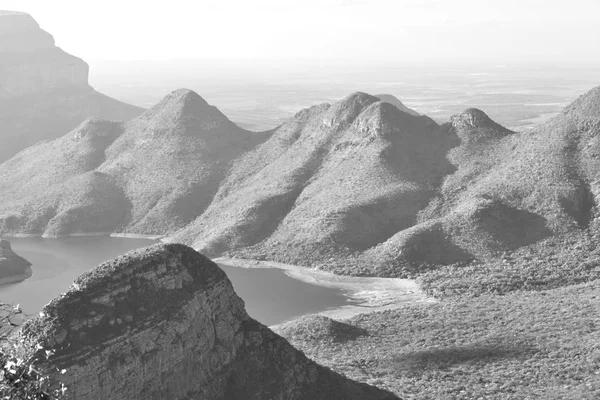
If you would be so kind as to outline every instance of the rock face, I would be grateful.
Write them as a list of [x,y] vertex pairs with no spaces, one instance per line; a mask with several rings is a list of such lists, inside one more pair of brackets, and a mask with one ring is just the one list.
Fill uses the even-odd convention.
[[[25,342],[24,351],[31,353],[40,345],[44,350],[36,350],[43,360],[39,366],[51,371],[66,369],[65,375],[54,374],[68,387],[67,398],[80,400],[103,399],[258,399],[395,399],[393,394],[348,380],[308,359],[285,340],[249,317],[244,309],[244,303],[235,293],[226,275],[216,264],[188,247],[162,244],[129,253],[103,264],[78,278],[68,292],[47,305],[40,316],[25,323],[19,334]],[[48,348],[55,353],[46,360],[44,353]]]
[[8,241],[0,239],[0,284],[18,282],[28,278],[33,274],[30,267],[32,264],[25,259],[19,256],[13,252],[10,244]]
[[183,89],[169,94],[165,99],[139,117],[126,123],[119,123],[98,119],[88,119],[72,132],[58,139],[28,148],[0,166],[0,180],[3,189],[0,193],[0,232],[39,234],[48,237],[58,237],[78,233],[108,233],[112,232],[161,235],[173,232],[185,226],[204,211],[211,201],[233,160],[265,139],[265,134],[257,134],[243,130],[230,121],[217,109],[209,105],[194,92]]
[[0,11],[0,66],[3,72],[0,78],[0,99],[17,97],[39,92],[71,87],[88,87],[88,75],[89,67],[84,61],[68,54],[56,47],[52,36],[41,29],[35,20],[29,14]]
[[108,119],[127,120],[142,113],[142,109],[114,100],[95,91],[88,83],[89,66],[82,60],[66,53],[56,46],[52,36],[41,29],[35,20],[29,14],[7,11],[0,11],[0,100],[0,138],[3,142],[0,152],[0,163],[20,150],[41,140],[53,139],[72,129],[85,119],[94,116]]

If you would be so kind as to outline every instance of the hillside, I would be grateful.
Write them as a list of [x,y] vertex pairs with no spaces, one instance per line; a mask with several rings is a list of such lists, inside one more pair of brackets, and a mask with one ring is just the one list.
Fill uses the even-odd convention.
[[596,163],[599,90],[594,89],[576,101],[558,116],[528,133],[511,132],[493,121],[481,110],[469,109],[453,117],[449,123],[439,126],[426,117],[414,117],[366,94],[355,94],[334,105],[322,105],[301,112],[275,132],[270,139],[236,164],[206,213],[174,237],[211,254],[227,253],[238,257],[263,258],[332,270],[342,273],[395,276],[411,275],[425,266],[491,260],[503,254],[551,237],[558,237],[588,229],[595,230]]
[[51,381],[60,380],[67,388],[65,399],[90,400],[133,399],[232,399],[341,400],[398,399],[389,392],[352,381],[311,361],[282,338],[247,315],[242,298],[238,297],[225,273],[206,257],[185,246],[160,244],[144,249],[136,250],[104,263],[79,277],[67,292],[50,302],[39,315],[25,323],[13,336],[20,345],[15,350],[22,358],[35,360],[35,369],[50,374]]
[[398,231],[413,225],[418,213],[436,195],[436,188],[452,167],[444,158],[454,139],[443,135],[437,124],[427,117],[418,117],[402,112],[390,104],[363,93],[356,93],[332,105],[325,104],[302,111],[276,131],[269,140],[237,162],[206,212],[173,239],[187,242],[209,254],[217,254],[222,251],[242,249],[253,254],[305,264],[344,254],[348,255],[363,251],[385,240]]
[[125,123],[120,123],[96,119],[88,119],[73,131],[56,140],[40,143],[21,152],[0,166],[0,234],[22,233],[55,237],[73,234],[111,232],[151,234],[162,235],[183,227],[203,211],[212,199],[232,160],[264,139],[266,134],[255,134],[242,130],[195,93],[188,90],[178,90],[168,95],[158,104],[137,118]]
[[186,243],[212,256],[222,255],[273,260],[346,274],[406,277],[451,264],[489,263],[525,247],[537,258],[544,257],[543,243],[551,239],[555,244],[581,234],[599,230],[595,219],[600,90],[596,88],[581,97],[554,118],[530,132],[513,132],[492,121],[482,110],[468,109],[441,126],[426,116],[415,116],[366,93],[355,93],[334,104],[322,104],[303,110],[273,132],[251,133],[241,129],[192,91],[175,91],[142,116],[126,123],[90,119],[65,137],[28,148],[0,166],[0,234],[42,234],[46,236],[106,232],[169,235],[166,240]]
[[142,109],[110,98],[95,91],[88,83],[89,67],[84,61],[65,52],[56,46],[52,36],[41,29],[35,20],[29,14],[7,11],[0,11],[0,87],[0,138],[3,142],[0,152],[0,162],[9,158],[22,149],[41,140],[53,139],[65,134],[90,116],[115,120],[127,120],[141,114]]
[[0,284],[18,282],[28,278],[33,274],[30,267],[32,264],[25,259],[14,253],[10,244],[8,241],[0,239]]

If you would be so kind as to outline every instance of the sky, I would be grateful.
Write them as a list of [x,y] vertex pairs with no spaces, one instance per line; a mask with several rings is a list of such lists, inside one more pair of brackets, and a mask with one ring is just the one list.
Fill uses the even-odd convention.
[[183,59],[214,60],[243,60],[261,63],[290,63],[314,60],[343,63],[386,62],[427,62],[433,60],[503,63],[511,62],[600,64],[600,0],[403,0],[171,0],[167,1],[109,0],[85,1],[79,0],[0,0],[0,9],[29,12],[44,29],[52,34],[61,48],[86,60],[160,60]]

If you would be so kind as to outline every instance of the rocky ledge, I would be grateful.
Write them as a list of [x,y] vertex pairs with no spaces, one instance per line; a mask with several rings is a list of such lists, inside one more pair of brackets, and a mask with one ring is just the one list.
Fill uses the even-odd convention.
[[31,277],[32,271],[30,267],[32,264],[25,259],[14,253],[10,244],[8,241],[0,239],[0,284],[12,283],[21,281]]
[[[236,295],[228,278],[217,265],[191,248],[177,244],[161,244],[132,252],[105,263],[78,278],[67,293],[49,303],[36,318],[25,323],[19,333],[24,352],[39,358],[38,368],[50,372],[52,378],[61,380],[67,387],[68,399],[338,399],[393,399],[397,397],[385,391],[349,380],[313,362],[282,338],[248,316],[242,300]],[[64,375],[52,371],[65,371]]]

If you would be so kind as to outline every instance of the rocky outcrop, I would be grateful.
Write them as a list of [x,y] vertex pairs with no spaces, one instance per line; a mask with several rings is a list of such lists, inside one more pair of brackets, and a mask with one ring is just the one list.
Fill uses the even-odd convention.
[[[105,263],[78,278],[69,291],[47,305],[38,317],[25,323],[19,334],[24,344],[20,351],[39,355],[38,369],[48,371],[67,386],[67,398],[80,400],[145,399],[282,399],[395,399],[393,394],[351,381],[311,361],[282,338],[248,316],[242,300],[237,296],[224,272],[207,258],[185,246],[161,244],[132,252]],[[55,371],[67,370],[63,375]]]
[[30,267],[32,264],[25,259],[14,253],[10,244],[8,241],[0,239],[0,284],[3,284],[17,282],[27,279],[32,275],[32,271]]
[[96,92],[88,83],[89,66],[84,61],[65,52],[56,46],[52,36],[40,28],[36,21],[28,14],[0,10],[0,92],[0,138],[3,144],[0,148],[0,163],[24,148],[43,140],[53,139],[65,134],[87,118],[94,116],[107,119],[123,121],[141,114],[142,109],[113,99]]

